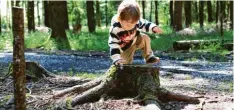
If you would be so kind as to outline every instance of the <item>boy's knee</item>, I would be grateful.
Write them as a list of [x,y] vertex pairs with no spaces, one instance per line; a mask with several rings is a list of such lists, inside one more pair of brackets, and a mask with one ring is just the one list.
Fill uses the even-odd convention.
[[149,36],[144,34],[143,36],[142,34],[142,39],[148,41],[150,41],[151,40]]

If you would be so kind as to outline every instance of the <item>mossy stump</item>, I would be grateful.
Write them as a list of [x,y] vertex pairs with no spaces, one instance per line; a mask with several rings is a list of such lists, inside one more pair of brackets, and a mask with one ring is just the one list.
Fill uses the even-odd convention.
[[179,94],[174,93],[160,87],[159,71],[159,67],[158,66],[150,65],[130,65],[116,66],[112,65],[105,74],[106,76],[99,85],[96,86],[82,93],[75,97],[71,100],[70,107],[74,107],[79,104],[82,104],[88,102],[94,102],[99,100],[104,96],[114,96],[119,98],[122,97],[133,97],[140,102],[142,102],[146,105],[150,104],[155,106],[154,109],[156,108],[160,109],[160,100],[158,99],[169,100],[173,100],[184,101],[192,103],[199,103],[199,100],[196,98]]

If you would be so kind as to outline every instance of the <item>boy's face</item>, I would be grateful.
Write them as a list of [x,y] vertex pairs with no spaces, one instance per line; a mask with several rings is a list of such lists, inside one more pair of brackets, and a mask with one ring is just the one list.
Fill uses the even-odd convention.
[[121,25],[124,30],[130,30],[134,28],[137,23],[137,21],[127,20],[120,20]]

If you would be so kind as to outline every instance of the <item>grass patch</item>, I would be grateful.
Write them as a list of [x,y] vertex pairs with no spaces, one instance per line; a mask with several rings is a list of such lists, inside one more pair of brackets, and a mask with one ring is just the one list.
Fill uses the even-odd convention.
[[78,77],[85,78],[94,79],[103,75],[104,74],[92,73],[76,73],[77,78]]
[[[68,30],[66,33],[72,50],[83,51],[109,51],[108,40],[109,34],[109,28],[96,28],[96,32],[92,33],[89,33],[87,27],[83,26],[82,30],[79,34],[75,34]],[[174,35],[173,31],[170,26],[164,25],[161,26],[162,30],[163,28],[164,33],[160,35],[156,34],[151,34],[147,33],[151,38],[151,46],[153,50],[164,51],[171,50],[173,45],[174,40],[175,41],[182,40],[204,40],[217,39],[221,41],[222,39],[227,40],[233,41],[233,32],[231,31],[225,31],[224,33],[224,37],[222,38],[219,33],[215,32],[211,34],[205,34],[201,32],[194,36],[186,36]],[[51,40],[48,40],[50,33],[44,33],[36,31],[37,32],[31,33],[25,33],[25,48],[35,48],[43,45],[43,49],[50,51],[57,50],[55,41]],[[215,52],[218,54],[225,54],[228,52],[226,51],[222,51],[225,49],[220,48],[220,45],[216,45],[212,44],[210,45],[201,45],[199,51],[201,50],[211,52]],[[12,33],[2,33],[0,41],[4,43],[0,43],[0,50],[4,49],[5,44],[7,43],[6,40],[8,40],[8,42],[12,42]],[[196,25],[195,26],[194,24],[192,28],[197,30]],[[192,49],[193,52],[196,49]],[[221,52],[219,51],[222,50]]]

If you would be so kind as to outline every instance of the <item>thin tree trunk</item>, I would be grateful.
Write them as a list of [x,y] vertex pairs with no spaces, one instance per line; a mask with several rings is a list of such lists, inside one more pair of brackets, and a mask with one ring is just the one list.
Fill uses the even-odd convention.
[[13,37],[14,35],[13,42],[13,70],[14,88],[15,110],[26,110],[26,106],[25,85],[26,81],[25,72],[25,66],[24,47],[24,17],[23,10],[22,8],[18,8],[14,7],[12,8],[13,28]]
[[11,7],[15,6],[15,5],[14,2],[15,4],[14,0],[11,0]]
[[219,19],[219,10],[220,6],[219,5],[219,1],[217,1],[216,4],[216,23],[218,23]]
[[[158,1],[155,1],[155,21],[156,25],[159,25],[158,16]],[[151,2],[151,4],[152,4],[152,3]],[[170,5],[171,5],[171,4],[170,3]],[[170,10],[170,12],[171,12],[171,11]]]
[[107,5],[108,5],[107,0],[105,2],[105,13],[106,23],[105,23],[107,28],[108,25],[108,20],[109,22],[108,18]]
[[34,33],[35,29],[35,25],[34,12],[34,1],[28,1],[27,15],[28,25],[28,30],[29,32],[33,31]]
[[200,28],[203,28],[204,24],[204,1],[199,1],[199,16]]
[[40,10],[39,5],[40,1],[37,1],[37,13],[38,17],[37,15],[38,19],[38,26],[42,25],[41,24],[40,14]]
[[233,1],[230,1],[230,22],[231,20],[230,28],[233,29]]
[[153,1],[151,1],[150,6],[150,13],[149,20],[152,21],[152,9],[153,5],[152,7]]
[[86,5],[87,9],[87,14],[88,26],[89,32],[95,32],[96,22],[95,24],[95,20],[94,5],[94,1],[86,1],[87,7]]
[[183,1],[175,1],[174,17],[174,30],[177,31],[182,30],[183,26],[182,28],[182,13]]
[[45,26],[50,27],[51,27],[50,24],[50,12],[49,1],[43,1],[44,9],[44,22]]
[[16,6],[18,6],[19,8],[20,4],[20,0],[17,0],[16,2]]
[[143,17],[145,20],[145,1],[142,1],[142,9]]
[[97,26],[100,27],[101,27],[101,23],[100,12],[100,4],[98,0],[96,2],[96,12],[97,22]]
[[67,11],[66,7],[67,3],[66,1],[51,1],[49,2],[50,10],[50,20],[51,18],[50,22],[50,26],[52,30],[51,38],[56,40],[58,50],[59,49],[69,49],[71,48],[67,37],[65,31],[65,30],[67,27],[67,22],[63,22],[66,21],[68,14],[67,16]]
[[207,1],[207,5],[208,15],[208,22],[212,22],[213,21],[212,12],[212,6],[211,1]]
[[1,8],[0,11],[0,35],[2,33],[1,20]]
[[220,16],[221,14],[220,18],[220,22],[221,24],[220,29],[222,40],[221,44],[223,45],[224,43],[224,38],[223,33],[224,35],[223,26],[223,20],[225,11],[224,8],[225,8],[224,5],[225,5],[223,1],[220,1]]
[[184,9],[185,13],[185,21],[186,27],[190,27],[192,22],[192,21],[191,18],[192,20],[191,14],[192,4],[191,6],[191,1],[185,1]]
[[171,20],[170,25],[172,28],[174,26],[173,21],[174,16],[173,18],[174,14],[173,10],[174,12],[173,7],[173,1],[170,1],[170,22]]
[[194,3],[195,9],[195,18],[196,22],[197,22],[199,18],[199,14],[197,13],[199,13],[198,6],[198,2],[196,1],[194,1],[195,5]]

